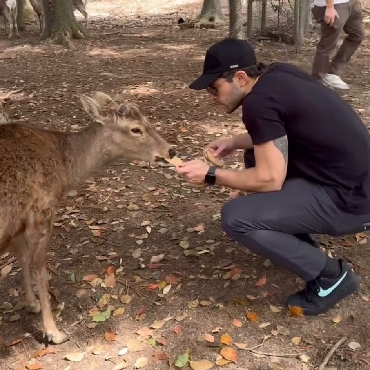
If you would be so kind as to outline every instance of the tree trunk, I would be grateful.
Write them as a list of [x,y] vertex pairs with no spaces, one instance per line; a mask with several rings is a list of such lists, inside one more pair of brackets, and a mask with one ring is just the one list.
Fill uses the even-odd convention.
[[242,2],[241,0],[240,0],[229,0],[230,15],[229,24],[229,36],[230,38],[239,39],[244,39],[246,38],[243,26]]
[[225,21],[225,17],[223,13],[222,14],[221,4],[220,0],[204,0],[201,12],[197,19],[198,21],[203,23],[212,22],[220,22]]
[[48,38],[57,43],[69,47],[73,46],[72,40],[73,38],[78,39],[83,38],[84,31],[74,16],[73,9],[72,0],[42,0],[45,16],[45,24],[43,38],[47,39]]
[[25,30],[24,19],[24,13],[25,1],[23,0],[17,0],[17,23],[18,29],[19,31],[23,31]]

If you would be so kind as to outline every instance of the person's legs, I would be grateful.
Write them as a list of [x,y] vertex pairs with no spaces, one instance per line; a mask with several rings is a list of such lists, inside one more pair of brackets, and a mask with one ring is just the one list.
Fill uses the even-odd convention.
[[[326,7],[324,6],[314,6],[312,13],[314,18],[316,22],[320,24],[320,39],[316,46],[316,49],[311,73],[313,77],[320,80],[328,73],[330,64],[330,53],[334,50],[336,46],[343,28],[344,23],[347,19],[349,15],[349,9],[347,16],[345,13],[345,9],[348,7],[340,7],[343,8],[340,22],[338,21],[332,26],[327,24],[324,19]],[[337,13],[339,9],[336,5],[336,7]]]
[[[336,236],[349,234],[363,230],[362,224],[370,220],[370,216],[357,216],[345,213],[338,209],[331,200],[323,188],[302,179],[292,179],[286,181],[282,189],[276,192],[258,193],[240,197],[230,201],[223,206],[221,214],[222,228],[235,241],[257,254],[268,258],[274,263],[292,272],[307,282],[306,289],[290,296],[287,302],[289,306],[300,306],[306,315],[316,315],[324,312],[332,307],[339,301],[357,289],[359,282],[357,277],[343,261],[330,258],[308,240],[310,234],[327,234]],[[246,166],[251,162],[253,152],[249,151],[245,154]]]
[[[245,168],[248,168],[255,167],[255,164],[254,149],[249,149],[244,152],[244,162]],[[320,246],[319,244],[312,235],[305,233],[301,233],[299,234],[295,234],[296,237],[302,241],[306,242],[312,245],[317,248],[321,247]]]
[[[330,62],[330,54],[336,47],[346,24],[351,14],[351,8],[350,3],[335,4],[335,8],[339,16],[331,27],[324,20],[326,6],[316,6],[312,9],[312,13],[316,21],[320,24],[321,30],[321,36],[317,45],[311,73],[314,78],[333,88],[345,89],[349,89],[349,87],[338,75],[342,70],[347,62],[349,61],[348,56],[352,56],[351,51],[353,48],[354,42],[350,42],[351,47],[348,49],[348,43],[343,42],[339,50],[340,51],[339,56],[334,56],[334,64]],[[354,40],[355,36],[351,39]],[[350,0],[351,2],[356,0]],[[353,29],[353,26],[349,28]]]
[[362,23],[362,9],[361,5],[358,0],[350,0],[349,5],[348,3],[350,12],[347,20],[343,27],[344,30],[347,35],[338,51],[332,60],[331,64],[329,68],[329,73],[339,75],[342,71],[344,67],[348,64],[353,55],[357,50],[361,43],[364,37],[364,31]]

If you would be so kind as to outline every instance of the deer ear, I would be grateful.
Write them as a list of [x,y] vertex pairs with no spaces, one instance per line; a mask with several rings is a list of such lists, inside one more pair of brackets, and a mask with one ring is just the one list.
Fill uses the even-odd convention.
[[105,106],[109,106],[113,104],[116,104],[112,98],[108,95],[104,93],[99,91],[95,91],[92,96],[92,98],[99,104],[97,105]]
[[86,112],[97,122],[104,124],[104,120],[99,111],[99,106],[95,99],[89,97],[84,95],[80,95],[80,99],[83,106]]

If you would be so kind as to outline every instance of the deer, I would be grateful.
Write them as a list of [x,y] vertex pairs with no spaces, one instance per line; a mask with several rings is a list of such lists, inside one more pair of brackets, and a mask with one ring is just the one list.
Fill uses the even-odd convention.
[[42,0],[30,0],[30,3],[33,9],[38,16],[39,20],[40,28],[40,34],[43,34],[44,26],[44,21],[45,17],[42,2]]
[[[87,127],[76,132],[61,132],[16,122],[0,125],[0,256],[7,251],[13,252],[22,269],[25,289],[26,305],[30,312],[42,314],[44,334],[49,342],[60,344],[68,340],[68,336],[57,329],[51,310],[48,275],[46,264],[46,255],[53,228],[53,221],[62,197],[71,190],[98,171],[121,158],[164,164],[164,159],[175,157],[175,149],[153,128],[135,103],[118,103],[105,93],[98,91],[89,96],[83,94],[79,96],[84,109],[94,121]],[[35,296],[32,287],[32,275],[36,283],[39,300]]]
[[[0,0],[0,15],[3,15],[4,19],[4,24],[5,30],[8,35],[8,38],[11,38],[13,30],[13,28],[15,28],[16,34],[20,39],[17,22],[17,0]],[[9,25],[10,30],[8,34],[7,28],[7,25]],[[11,20],[12,22],[12,27],[11,24]]]
[[85,18],[85,26],[87,30],[88,23],[87,19],[88,15],[85,9],[86,8],[87,0],[72,0],[73,8],[78,10]]

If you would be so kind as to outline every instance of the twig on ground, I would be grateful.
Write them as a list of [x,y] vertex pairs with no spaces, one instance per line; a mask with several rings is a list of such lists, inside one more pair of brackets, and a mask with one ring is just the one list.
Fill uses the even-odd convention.
[[[287,354],[281,353],[283,354],[275,353],[271,353],[256,351],[256,348],[260,347],[265,344],[264,343],[264,342],[260,344],[253,347],[247,348],[240,348],[240,350],[243,350],[251,352],[259,355],[277,357],[294,357],[299,356],[299,353],[285,353]],[[236,370],[238,369],[233,369]],[[231,368],[230,370],[232,370]]]
[[4,101],[10,98],[10,96],[21,91],[26,87],[24,85],[22,88],[15,90],[13,90],[7,93],[0,93],[0,100],[3,100]]
[[317,370],[323,370],[329,360],[334,353],[343,342],[347,339],[346,337],[342,337],[339,341],[336,342],[328,353],[325,357],[320,365]]

